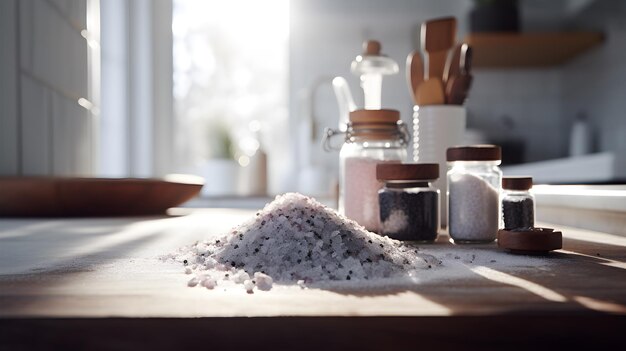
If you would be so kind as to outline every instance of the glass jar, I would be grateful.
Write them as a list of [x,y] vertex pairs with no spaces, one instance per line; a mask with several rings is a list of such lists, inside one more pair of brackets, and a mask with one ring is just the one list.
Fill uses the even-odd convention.
[[[405,125],[400,119],[399,111],[382,109],[383,110],[358,110],[350,112],[350,117],[344,141],[340,153],[339,212],[363,226],[370,231],[379,232],[379,224],[378,192],[382,187],[382,183],[376,179],[376,165],[380,163],[398,163],[406,160],[409,135]],[[325,147],[329,148],[328,139],[339,132],[327,129]]]
[[448,205],[448,232],[455,243],[483,243],[495,241],[500,225],[500,193],[502,173],[499,167],[501,160],[501,150],[499,146],[491,145],[477,145],[448,148],[446,153],[448,165],[447,179]]
[[419,164],[413,163],[411,164],[378,164],[377,169],[377,179],[384,182],[384,186],[378,193],[380,216],[380,233],[396,240],[411,241],[432,242],[437,238],[440,219],[439,214],[439,190],[430,183],[439,178],[439,164]]
[[502,181],[503,194],[502,195],[502,207],[504,227],[507,230],[525,228],[530,228],[534,227],[535,215],[535,200],[530,191],[533,182],[531,177],[504,177]]

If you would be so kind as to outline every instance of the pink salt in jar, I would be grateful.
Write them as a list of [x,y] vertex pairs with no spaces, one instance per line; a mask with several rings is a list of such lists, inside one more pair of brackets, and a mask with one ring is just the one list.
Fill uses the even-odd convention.
[[340,178],[339,209],[341,213],[354,220],[370,231],[379,232],[379,217],[378,192],[384,184],[376,179],[376,164],[394,162],[402,162],[406,160],[409,135],[406,126],[401,120],[399,112],[395,110],[381,109],[383,110],[357,110],[351,112],[345,139],[340,152]]

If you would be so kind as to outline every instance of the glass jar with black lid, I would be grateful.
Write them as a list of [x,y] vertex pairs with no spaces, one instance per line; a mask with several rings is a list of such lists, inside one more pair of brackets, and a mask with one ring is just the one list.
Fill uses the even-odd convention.
[[377,179],[384,182],[384,187],[378,192],[380,216],[380,234],[385,235],[397,240],[431,242],[437,238],[440,221],[439,212],[439,190],[430,184],[439,178],[439,165],[430,163],[406,163],[404,164],[377,164]]
[[504,229],[509,229],[530,228],[534,227],[535,213],[535,200],[530,191],[532,187],[533,183],[532,177],[503,177],[502,182],[503,193],[502,196],[502,205]]

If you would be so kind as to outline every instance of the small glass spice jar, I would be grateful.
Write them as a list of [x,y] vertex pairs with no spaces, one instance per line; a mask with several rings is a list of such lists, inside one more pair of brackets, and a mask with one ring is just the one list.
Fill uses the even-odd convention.
[[534,196],[529,192],[533,184],[532,177],[504,177],[502,181],[503,194],[502,195],[502,206],[504,229],[510,230],[511,229],[530,228],[534,227],[535,213],[535,201]]
[[501,160],[501,147],[494,145],[474,145],[448,148],[446,154],[448,165],[447,179],[448,203],[448,231],[455,243],[480,243],[491,242],[495,240],[500,224],[500,193],[502,173],[499,167]]
[[410,163],[408,164],[378,164],[377,169],[377,179],[384,182],[384,186],[378,193],[380,213],[380,234],[385,235],[397,240],[431,242],[437,238],[440,218],[439,213],[439,190],[432,186],[431,182],[439,178],[439,164],[425,164]]
[[[382,183],[376,179],[376,165],[382,163],[399,163],[406,160],[409,135],[406,126],[400,118],[399,111],[395,110],[383,109],[379,110],[358,110],[350,112],[349,121],[340,153],[340,175],[339,212],[373,232],[379,232],[378,192],[382,187]],[[341,133],[327,128],[324,144],[326,150],[331,149],[329,140],[333,135]]]

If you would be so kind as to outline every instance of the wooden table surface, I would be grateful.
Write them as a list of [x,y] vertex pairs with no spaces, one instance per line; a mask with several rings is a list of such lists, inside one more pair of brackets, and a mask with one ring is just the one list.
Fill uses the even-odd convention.
[[[347,292],[275,286],[271,291],[248,294],[242,289],[219,289],[188,288],[185,283],[189,278],[178,264],[163,262],[157,258],[189,243],[223,233],[255,212],[245,210],[209,209],[197,210],[187,216],[171,217],[93,219],[0,219],[0,340],[14,340],[29,328],[58,333],[54,321],[80,326],[93,325],[92,330],[104,331],[138,321],[153,323],[154,330],[173,326],[171,320],[177,320],[180,329],[194,319],[197,323],[247,325],[256,330],[261,325],[287,328],[325,326],[348,324],[365,330],[395,323],[410,325],[430,316],[428,327],[420,329],[430,335],[440,335],[435,327],[438,322],[450,326],[460,323],[469,331],[476,327],[473,319],[496,328],[503,323],[520,324],[539,332],[538,319],[568,326],[568,333],[603,335],[603,340],[613,341],[611,331],[623,327],[626,313],[626,237],[559,226],[564,235],[564,248],[543,259],[546,264],[526,269],[501,269],[468,262],[466,274],[442,280],[427,280],[413,287],[376,292]],[[437,243],[428,246],[429,250],[443,252],[453,247],[443,235]],[[469,253],[482,250],[497,251],[497,245],[454,247]],[[364,316],[348,323],[342,317]],[[286,319],[246,318],[240,317],[277,317],[291,317]],[[494,341],[493,336],[484,335],[485,340]]]

